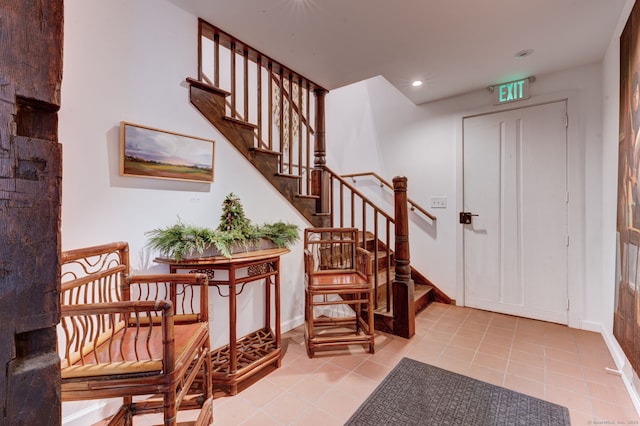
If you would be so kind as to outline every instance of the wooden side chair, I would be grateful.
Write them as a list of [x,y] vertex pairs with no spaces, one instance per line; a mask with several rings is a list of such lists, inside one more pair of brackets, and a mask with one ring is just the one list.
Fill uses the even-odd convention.
[[314,357],[316,349],[360,344],[367,348],[370,353],[374,353],[374,298],[371,253],[358,245],[358,228],[306,228],[304,234],[305,300],[305,338],[308,357]]
[[58,345],[61,358],[61,389],[62,401],[114,398],[122,398],[122,408],[110,419],[109,424],[131,425],[135,414],[163,413],[165,425],[176,425],[178,410],[200,409],[198,418],[192,425],[209,425],[212,420],[212,385],[208,317],[208,280],[206,274],[178,274],[130,275],[127,243],[119,242],[63,252],[61,256],[61,320],[58,330]]

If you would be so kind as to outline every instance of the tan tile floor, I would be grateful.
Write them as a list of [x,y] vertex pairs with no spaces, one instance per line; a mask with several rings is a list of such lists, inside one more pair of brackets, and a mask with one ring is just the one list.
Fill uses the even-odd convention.
[[[284,354],[282,367],[265,372],[233,397],[220,395],[214,401],[214,426],[240,425],[323,425],[342,425],[395,365],[404,356],[566,406],[570,410],[572,425],[611,424],[640,424],[640,419],[627,393],[621,378],[605,371],[605,367],[616,368],[601,336],[596,333],[568,328],[560,325],[465,308],[434,303],[416,317],[416,336],[409,340],[381,333],[376,337],[376,353],[372,355],[355,346],[339,353],[321,354],[312,359],[307,358],[301,326],[283,335]],[[158,423],[157,419],[142,418],[135,424],[144,425]]]

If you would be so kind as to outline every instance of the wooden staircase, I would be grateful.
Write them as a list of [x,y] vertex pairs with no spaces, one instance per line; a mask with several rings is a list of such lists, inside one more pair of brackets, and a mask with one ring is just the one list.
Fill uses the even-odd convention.
[[310,195],[301,195],[298,190],[300,186],[301,176],[280,173],[279,168],[281,152],[255,147],[255,135],[256,125],[237,119],[226,116],[226,100],[230,93],[203,82],[187,77],[186,82],[190,85],[190,101],[206,119],[212,123],[238,150],[243,155],[252,163],[255,167],[294,207],[314,226],[324,226],[326,221],[326,215],[316,215],[316,204],[318,197]]
[[[362,231],[362,246],[375,253],[376,323],[380,330],[409,338],[414,334],[416,314],[434,300],[451,303],[450,299],[410,265],[408,242],[408,204],[432,220],[437,219],[406,198],[406,178],[395,178],[393,185],[385,183],[394,193],[395,213],[389,214],[375,204],[346,179],[338,175],[326,166],[324,97],[327,91],[311,81],[205,21],[199,20],[200,52],[197,79],[187,78],[191,103],[282,195],[314,227],[356,227]],[[391,240],[396,242],[393,251],[388,247]],[[361,175],[350,175],[352,180]]]

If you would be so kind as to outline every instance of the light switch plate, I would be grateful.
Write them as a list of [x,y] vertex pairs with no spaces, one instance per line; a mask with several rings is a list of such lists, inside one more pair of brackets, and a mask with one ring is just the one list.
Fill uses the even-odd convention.
[[446,208],[447,206],[447,198],[445,197],[432,197],[431,200],[431,208]]

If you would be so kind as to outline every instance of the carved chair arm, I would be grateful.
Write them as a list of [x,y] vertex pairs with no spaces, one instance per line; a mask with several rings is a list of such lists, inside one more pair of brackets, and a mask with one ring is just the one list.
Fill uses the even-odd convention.
[[308,274],[314,272],[315,264],[312,252],[308,249],[304,248],[304,269],[306,274]]
[[373,254],[369,251],[361,247],[356,247],[356,270],[360,273],[370,278],[372,275],[372,266]]
[[199,273],[197,274],[163,274],[141,275],[123,275],[121,289],[124,300],[137,300],[141,301],[152,300],[170,300],[175,308],[176,322],[208,322],[208,278],[206,274]]

